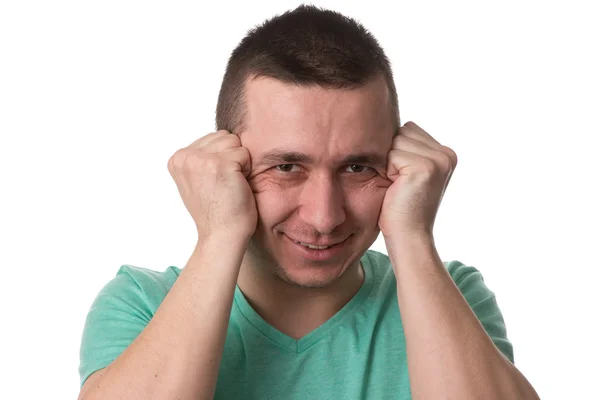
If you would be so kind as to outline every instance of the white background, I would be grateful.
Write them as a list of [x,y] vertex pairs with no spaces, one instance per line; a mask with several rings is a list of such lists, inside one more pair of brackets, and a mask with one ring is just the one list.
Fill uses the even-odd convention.
[[[79,388],[79,348],[84,319],[97,291],[126,263],[162,271],[170,265],[183,267],[195,244],[195,229],[165,165],[173,152],[214,129],[214,111],[220,82],[230,52],[249,29],[269,17],[298,5],[299,1],[215,2],[208,6],[200,2],[108,1],[12,1],[0,4],[0,228],[1,306],[2,379],[0,399],[76,398]],[[435,236],[443,260],[457,259],[480,270],[490,288],[496,293],[515,350],[516,364],[544,399],[577,399],[597,396],[598,334],[593,327],[598,316],[598,179],[600,29],[592,1],[501,1],[314,1],[356,18],[375,34],[393,63],[403,123],[411,119],[458,153],[459,163],[438,214]],[[386,251],[380,239],[373,248]]]

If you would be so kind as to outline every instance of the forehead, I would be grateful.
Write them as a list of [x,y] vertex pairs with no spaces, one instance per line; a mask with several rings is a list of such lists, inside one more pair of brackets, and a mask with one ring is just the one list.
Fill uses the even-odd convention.
[[243,145],[248,148],[254,158],[274,148],[309,153],[316,158],[329,156],[336,157],[353,152],[383,152],[390,148],[395,127],[393,125],[393,112],[389,100],[387,87],[383,78],[379,78],[357,88],[351,89],[337,89],[323,88],[317,85],[305,86],[290,85],[271,78],[262,77],[246,82],[246,111],[244,121],[245,128],[241,136]]

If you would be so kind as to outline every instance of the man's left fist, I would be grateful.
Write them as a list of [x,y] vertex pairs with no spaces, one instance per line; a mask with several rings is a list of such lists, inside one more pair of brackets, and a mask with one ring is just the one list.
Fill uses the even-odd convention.
[[413,122],[407,122],[404,126],[399,128],[399,133],[393,140],[392,149],[388,152],[387,169],[387,178],[394,183],[386,191],[379,218],[379,227],[385,239],[396,235],[427,235],[433,237],[433,227],[438,209],[453,172],[457,164],[457,155],[453,150],[441,144]]

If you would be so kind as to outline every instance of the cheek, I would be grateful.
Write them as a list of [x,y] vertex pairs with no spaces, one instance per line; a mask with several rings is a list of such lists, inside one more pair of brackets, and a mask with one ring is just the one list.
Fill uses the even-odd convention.
[[281,222],[296,206],[298,195],[296,191],[290,189],[271,179],[262,179],[252,185],[253,190],[256,203],[259,220],[265,225],[269,225],[273,223]]
[[348,211],[351,212],[355,219],[359,220],[366,225],[373,225],[377,223],[383,201],[385,194],[385,188],[373,188],[373,187],[368,190],[361,190],[353,192],[347,196]]

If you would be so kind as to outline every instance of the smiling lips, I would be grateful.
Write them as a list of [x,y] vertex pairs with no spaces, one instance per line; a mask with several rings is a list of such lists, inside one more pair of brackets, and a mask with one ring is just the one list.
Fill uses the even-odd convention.
[[328,246],[322,246],[314,245],[302,242],[294,241],[297,244],[307,247],[311,249],[316,249],[320,250],[329,248],[329,247],[333,246],[333,244]]
[[311,249],[320,250],[326,249],[331,247],[344,241],[345,239],[339,242],[332,243],[323,245],[319,245],[308,243],[297,241],[292,239],[295,243]]
[[344,252],[352,235],[352,234],[341,241],[335,241],[331,240],[327,242],[323,242],[316,244],[295,240],[286,235],[284,235],[287,241],[292,244],[294,253],[303,259],[318,262],[327,262],[328,260],[332,260]]

